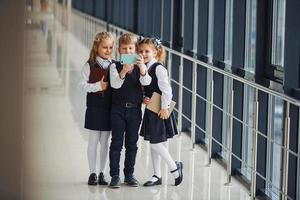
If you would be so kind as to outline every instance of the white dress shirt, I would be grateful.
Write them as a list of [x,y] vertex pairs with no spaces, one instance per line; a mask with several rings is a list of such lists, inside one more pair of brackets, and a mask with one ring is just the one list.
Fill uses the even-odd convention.
[[[171,86],[169,82],[167,69],[161,65],[158,65],[156,68],[155,73],[158,82],[158,86],[162,93],[161,98],[161,109],[168,109],[172,99],[172,90]],[[153,59],[147,63],[147,67],[148,71],[150,70],[152,65],[158,61],[155,59]]]
[[[118,72],[116,68],[116,64],[114,63],[110,65],[110,81],[111,87],[117,89],[121,88],[122,84],[123,84],[126,77],[126,75],[124,79],[121,79]],[[145,70],[146,74],[144,76],[140,75],[139,82],[140,80],[141,85],[145,86],[150,84],[152,79],[150,75],[148,73],[146,68]]]
[[[82,79],[79,85],[80,85],[81,89],[86,92],[95,92],[102,91],[102,87],[101,86],[100,81],[93,83],[88,83],[90,74],[90,66],[88,62],[84,65],[84,66],[81,72],[82,78]],[[107,60],[103,59],[98,56],[96,57],[96,61],[103,69],[107,69],[111,63],[111,60]]]

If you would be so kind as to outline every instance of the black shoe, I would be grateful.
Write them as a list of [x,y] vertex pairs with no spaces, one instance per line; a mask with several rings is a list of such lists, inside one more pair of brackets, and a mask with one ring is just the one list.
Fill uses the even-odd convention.
[[134,187],[138,187],[139,184],[135,177],[132,175],[128,176],[125,176],[124,183],[129,186]]
[[150,181],[145,182],[143,186],[150,186],[161,185],[162,183],[162,178],[159,178],[159,177],[155,175],[151,176],[157,178],[157,180],[153,182],[153,181],[150,180]]
[[120,188],[121,183],[120,180],[119,176],[117,175],[116,175],[112,177],[111,180],[109,187],[110,186],[112,188]]
[[88,181],[88,185],[97,185],[97,175],[95,173],[91,173],[93,174],[90,174]]
[[182,171],[183,167],[183,163],[181,162],[175,161],[176,165],[177,165],[177,169],[176,169],[170,172],[172,173],[178,171],[179,175],[179,177],[175,178],[175,186],[179,185],[182,181],[183,179],[183,175]]
[[101,173],[99,173],[98,180],[98,184],[101,185],[108,185],[108,183],[105,179],[104,175],[101,171]]

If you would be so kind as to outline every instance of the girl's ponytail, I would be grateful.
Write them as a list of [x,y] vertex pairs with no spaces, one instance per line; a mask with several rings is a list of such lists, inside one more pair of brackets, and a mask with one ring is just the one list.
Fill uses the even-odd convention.
[[156,47],[157,52],[157,56],[156,57],[157,61],[158,61],[163,64],[165,59],[165,50],[163,46],[161,45],[160,45]]

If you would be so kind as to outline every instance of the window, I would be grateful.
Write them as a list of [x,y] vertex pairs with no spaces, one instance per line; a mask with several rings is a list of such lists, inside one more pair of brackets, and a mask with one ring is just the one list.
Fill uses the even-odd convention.
[[225,29],[225,54],[224,59],[225,63],[229,64],[230,66],[232,63],[232,38],[233,20],[233,0],[227,0],[226,3],[226,12]]
[[278,65],[283,67],[284,65],[284,51],[285,23],[285,7],[286,3],[285,0],[273,0],[273,7],[272,34],[272,64]]
[[256,61],[255,63],[256,58],[255,53],[256,55],[256,18],[257,4],[257,0],[247,0],[246,5],[246,30],[245,43],[246,41],[245,48],[245,70],[254,74],[255,74],[255,67]]
[[252,145],[253,129],[254,123],[253,125],[254,115],[254,90],[252,87],[248,86],[244,86],[244,121],[247,126],[243,124],[243,134],[242,141],[243,145],[242,152],[242,166],[241,171],[244,176],[249,180],[251,180],[251,176],[252,156]]
[[[270,97],[269,102],[269,110],[270,114],[268,123],[269,137],[275,142],[268,141],[267,152],[267,180],[271,182],[266,184],[266,194],[272,199],[280,199],[281,175],[282,155],[283,131],[284,123],[283,119],[284,115],[283,111],[284,109],[284,103],[281,99],[274,97]],[[272,37],[272,49],[271,64],[282,67],[284,66],[284,55],[285,15],[285,10],[286,0],[273,0]]]
[[[233,10],[233,0],[230,0],[226,1],[226,11],[225,18],[226,16],[225,23],[225,54],[224,59],[227,64],[231,65],[232,61],[232,28],[233,28],[232,24]],[[224,76],[224,80],[223,89],[224,93],[223,102],[223,111],[224,109],[223,116],[222,137],[222,144],[227,147],[227,143],[228,125],[230,116],[228,116],[225,112],[229,113],[229,100],[232,98],[226,94],[230,94],[230,91],[232,87],[230,84],[230,78]],[[222,154],[223,158],[227,159],[227,154],[225,149],[222,149]]]
[[[280,199],[280,193],[279,191],[281,187],[281,172],[282,154],[283,136],[284,127],[283,122],[284,112],[283,114],[284,108],[284,102],[280,99],[276,97],[272,96],[269,99],[269,109],[268,132],[268,136],[272,141],[268,140],[267,147],[267,175],[266,194],[272,199]],[[267,182],[272,182],[270,183]]]
[[[242,167],[241,172],[247,179],[251,180],[251,170],[250,165],[251,167],[252,143],[253,125],[254,93],[254,89],[249,86],[244,86],[244,93],[243,120],[248,126],[243,125],[242,152]],[[254,74],[255,74],[255,69],[256,61],[255,63],[256,55],[255,57],[256,51],[256,18],[257,4],[257,0],[246,0],[246,21],[245,44],[245,70]]]
[[[228,128],[230,117],[227,113],[229,113],[230,106],[228,105],[232,102],[230,102],[231,96],[227,94],[230,94],[230,91],[232,88],[230,80],[231,79],[225,76],[224,77],[224,82],[223,86],[224,88],[223,105],[223,117],[222,134],[222,146],[223,144],[226,148],[227,146],[227,142]],[[223,148],[222,149],[222,157],[225,159],[227,159],[227,150]]]
[[209,3],[209,17],[208,22],[209,20],[208,27],[208,43],[207,54],[210,60],[208,61],[211,62],[212,62],[213,48],[213,30],[214,22],[213,24],[214,20],[214,0],[210,0]]

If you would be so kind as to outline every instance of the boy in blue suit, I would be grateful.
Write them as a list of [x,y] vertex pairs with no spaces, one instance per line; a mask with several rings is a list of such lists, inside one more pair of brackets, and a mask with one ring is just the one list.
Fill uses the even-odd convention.
[[[110,163],[110,175],[111,177],[110,188],[120,188],[120,179],[119,174],[120,168],[119,164],[120,160],[120,154],[122,149],[124,138],[125,136],[125,147],[126,149],[124,167],[123,171],[125,176],[124,183],[129,186],[136,187],[138,186],[138,182],[134,176],[134,168],[137,150],[138,132],[142,117],[141,105],[143,101],[143,96],[142,85],[149,85],[151,82],[151,78],[148,74],[142,57],[140,57],[136,64],[125,64],[123,65],[119,62],[112,63],[110,66],[110,81],[112,89],[112,102],[111,119],[112,135],[109,155]],[[136,53],[137,36],[129,33],[124,33],[119,39],[119,46],[118,50],[120,54],[132,54]]]

